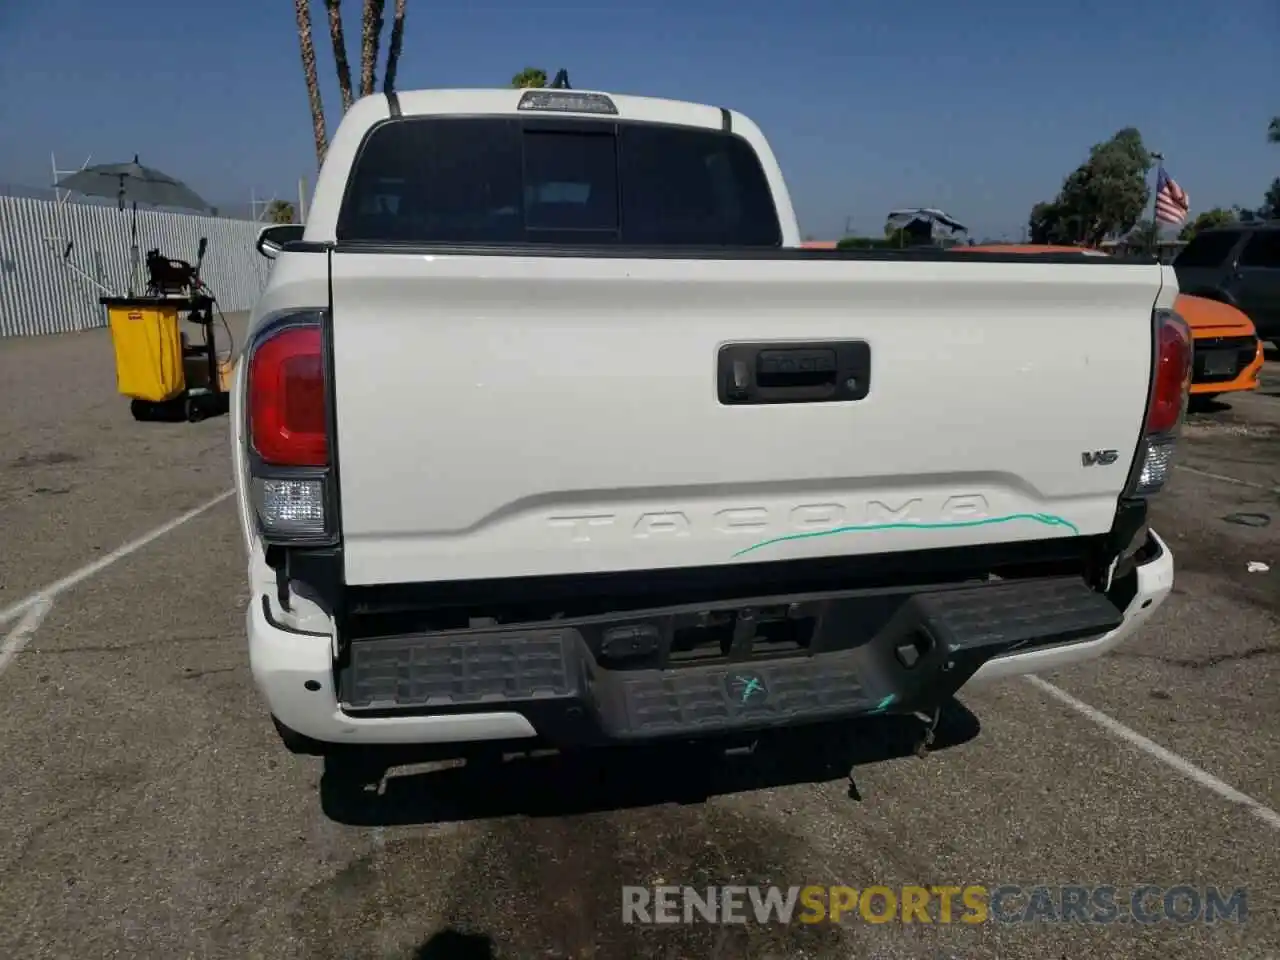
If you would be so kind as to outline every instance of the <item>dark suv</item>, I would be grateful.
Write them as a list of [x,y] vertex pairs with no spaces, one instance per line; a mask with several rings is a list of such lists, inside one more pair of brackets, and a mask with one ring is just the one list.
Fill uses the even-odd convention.
[[1200,231],[1173,261],[1180,292],[1220,301],[1236,307],[1250,317],[1260,339],[1269,340],[1280,348],[1280,220],[1262,222],[1247,222]]

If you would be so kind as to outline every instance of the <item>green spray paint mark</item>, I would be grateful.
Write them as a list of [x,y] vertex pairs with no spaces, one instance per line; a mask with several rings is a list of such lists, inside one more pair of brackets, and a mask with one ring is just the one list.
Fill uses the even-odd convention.
[[898,529],[917,529],[928,530],[953,529],[984,526],[1019,521],[1032,521],[1051,527],[1065,527],[1078,536],[1080,531],[1073,523],[1059,516],[1047,514],[1022,513],[977,520],[930,523],[889,523],[843,526],[826,530],[791,534],[765,540],[745,548],[733,554],[733,559],[762,548],[782,542],[843,534]]

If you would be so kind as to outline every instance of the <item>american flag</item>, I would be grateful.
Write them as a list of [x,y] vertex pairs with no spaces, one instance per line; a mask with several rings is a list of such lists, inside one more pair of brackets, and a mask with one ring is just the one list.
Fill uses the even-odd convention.
[[1155,205],[1155,217],[1158,222],[1173,224],[1184,223],[1189,213],[1189,199],[1184,190],[1170,177],[1169,177],[1162,166],[1158,169],[1157,187]]

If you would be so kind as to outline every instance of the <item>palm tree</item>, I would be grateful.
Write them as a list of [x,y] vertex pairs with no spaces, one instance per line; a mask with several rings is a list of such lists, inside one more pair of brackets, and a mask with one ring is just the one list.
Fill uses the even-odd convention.
[[324,0],[328,16],[329,29],[342,104],[344,113],[349,110],[353,102],[352,81],[343,27],[340,0]]
[[545,70],[533,67],[526,67],[512,78],[511,85],[515,88],[541,88],[547,86],[547,74]]
[[1280,116],[1272,118],[1269,126],[1268,135],[1269,142],[1274,143],[1280,143]]
[[309,6],[309,0],[295,0],[295,8],[301,57],[312,119],[315,145],[318,165],[322,165],[327,148],[327,136],[323,106],[319,85]]
[[288,224],[295,222],[295,212],[293,204],[286,201],[273,200],[266,209],[266,217],[269,222],[276,224]]
[[365,0],[362,18],[362,47],[360,96],[370,96],[374,91],[379,41],[383,27],[385,0]]
[[384,93],[391,93],[394,89],[397,68],[402,46],[407,0],[395,0],[395,7],[393,23],[384,75]]

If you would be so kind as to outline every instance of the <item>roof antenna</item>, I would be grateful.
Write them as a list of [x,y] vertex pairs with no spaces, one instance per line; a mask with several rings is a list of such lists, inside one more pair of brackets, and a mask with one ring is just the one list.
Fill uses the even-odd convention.
[[548,87],[552,89],[571,89],[567,70],[562,68],[557,73]]

